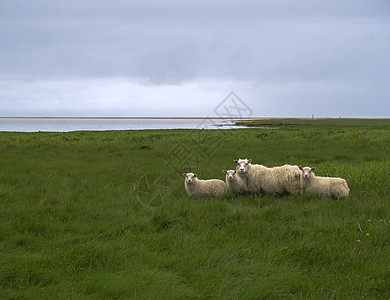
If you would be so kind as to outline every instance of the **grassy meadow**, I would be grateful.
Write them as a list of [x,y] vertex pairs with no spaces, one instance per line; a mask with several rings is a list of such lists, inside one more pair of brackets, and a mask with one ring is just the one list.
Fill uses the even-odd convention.
[[[0,133],[0,299],[293,299],[300,298],[323,299],[390,299],[390,120],[327,120],[272,120],[277,126],[227,130],[160,130],[48,133]],[[344,177],[351,189],[349,198],[336,200],[309,195],[278,197],[264,196],[257,199],[252,195],[234,197],[230,194],[215,198],[192,199],[185,193],[183,172],[195,172],[201,179],[216,178],[224,179],[223,169],[235,169],[233,161],[238,158],[252,158],[253,162],[269,166],[282,165],[286,163],[317,167],[316,175]],[[306,125],[283,126],[279,124],[293,122]]]

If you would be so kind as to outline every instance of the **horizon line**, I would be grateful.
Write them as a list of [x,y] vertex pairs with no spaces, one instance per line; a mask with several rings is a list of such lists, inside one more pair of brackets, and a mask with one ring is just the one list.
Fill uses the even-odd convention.
[[175,116],[167,117],[151,117],[153,116],[147,117],[116,117],[110,116],[112,117],[96,116],[16,116],[8,117],[0,116],[0,119],[222,119],[241,120],[241,119],[245,120],[250,119],[257,119],[261,117],[207,117],[203,117],[199,116],[195,117],[173,117]]
[[114,119],[131,120],[153,119],[158,120],[194,120],[207,119],[230,120],[257,120],[280,119],[312,119],[316,120],[321,119],[390,119],[390,117],[313,117],[252,117],[202,117],[198,116],[194,117],[173,117],[175,116],[167,117],[108,117],[96,116],[94,117],[88,116],[89,117],[75,116],[19,116],[5,117],[0,115],[0,119],[85,119],[89,120],[98,119],[109,119],[116,120]]

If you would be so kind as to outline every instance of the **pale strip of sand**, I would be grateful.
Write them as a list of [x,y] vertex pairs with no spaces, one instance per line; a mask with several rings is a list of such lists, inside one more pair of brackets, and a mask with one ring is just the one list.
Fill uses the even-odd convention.
[[313,118],[309,117],[247,117],[243,118],[237,117],[22,117],[24,116],[18,117],[1,117],[0,115],[0,119],[82,119],[91,120],[95,119],[122,120],[201,120],[205,119],[228,120],[261,120],[284,119],[303,119],[308,120],[315,119],[313,120],[326,119],[370,119],[377,120],[382,119],[386,120],[390,118],[364,118],[366,117],[352,118],[326,117],[317,117]]
[[156,120],[181,120],[214,119],[219,119],[223,120],[227,119],[232,120],[250,120],[261,119],[259,118],[240,118],[234,117],[236,118],[230,117],[225,118],[221,117],[0,117],[0,119],[117,119],[122,120],[120,119],[137,120],[143,120],[147,119]]

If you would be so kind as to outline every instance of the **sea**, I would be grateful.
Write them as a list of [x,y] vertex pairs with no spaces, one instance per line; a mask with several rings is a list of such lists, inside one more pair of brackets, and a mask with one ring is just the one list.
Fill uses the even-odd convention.
[[0,131],[5,132],[60,132],[83,131],[96,131],[119,130],[135,130],[158,129],[222,129],[243,128],[239,126],[234,126],[234,120],[228,120],[208,118],[200,119],[45,119],[33,118],[35,119],[21,118],[6,118],[0,120]]

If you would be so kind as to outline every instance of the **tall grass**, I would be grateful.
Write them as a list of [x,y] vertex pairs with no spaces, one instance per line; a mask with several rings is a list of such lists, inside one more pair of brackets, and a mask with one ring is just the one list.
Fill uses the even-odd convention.
[[[0,133],[0,258],[0,298],[5,299],[25,299],[48,298],[78,299],[115,298],[151,299],[324,298],[390,298],[390,150],[390,128],[374,122],[368,127],[337,126],[338,119],[328,126],[280,127],[276,129],[247,129],[206,131],[184,130],[159,130],[57,133]],[[221,170],[234,168],[233,160],[246,157],[268,166],[288,163],[315,166],[320,176],[340,176],[346,179],[351,189],[350,198],[340,200],[314,197],[310,195],[279,197],[234,196],[229,194],[216,198],[190,199],[185,192],[181,172],[194,171],[202,178],[224,178]],[[172,150],[181,145],[189,151],[184,158]]]

